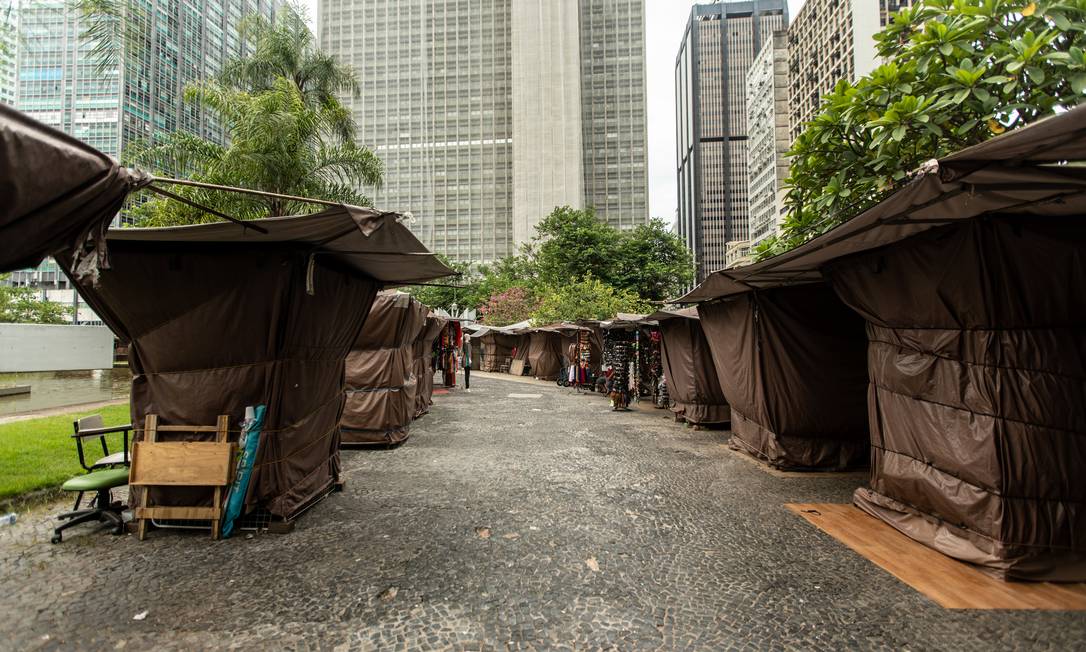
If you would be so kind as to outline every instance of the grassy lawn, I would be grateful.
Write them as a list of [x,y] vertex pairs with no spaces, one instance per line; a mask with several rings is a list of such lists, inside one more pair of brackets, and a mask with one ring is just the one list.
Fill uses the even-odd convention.
[[[124,403],[93,410],[0,424],[0,501],[38,489],[59,487],[65,480],[84,471],[79,464],[75,441],[71,437],[74,419],[100,412],[107,426],[129,423],[129,405]],[[102,456],[96,440],[88,440],[87,456],[91,462]],[[121,434],[108,438],[111,453],[121,451]]]

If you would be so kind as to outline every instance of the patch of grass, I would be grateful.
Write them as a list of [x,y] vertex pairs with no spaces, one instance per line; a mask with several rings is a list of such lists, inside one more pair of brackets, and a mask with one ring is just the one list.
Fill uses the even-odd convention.
[[[42,489],[56,488],[69,478],[84,472],[79,463],[75,440],[71,438],[74,419],[100,412],[107,426],[126,424],[130,420],[128,403],[93,410],[0,424],[0,500]],[[87,440],[85,444],[88,461],[92,462],[102,456],[98,440]],[[111,453],[122,451],[122,435],[116,434],[107,438]]]

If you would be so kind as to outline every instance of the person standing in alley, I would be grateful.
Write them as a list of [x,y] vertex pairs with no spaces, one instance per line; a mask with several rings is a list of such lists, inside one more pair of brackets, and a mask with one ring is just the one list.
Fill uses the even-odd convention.
[[472,345],[470,335],[469,337],[466,333],[463,338],[462,353],[461,359],[464,372],[464,385],[466,391],[470,391],[470,373],[472,362]]

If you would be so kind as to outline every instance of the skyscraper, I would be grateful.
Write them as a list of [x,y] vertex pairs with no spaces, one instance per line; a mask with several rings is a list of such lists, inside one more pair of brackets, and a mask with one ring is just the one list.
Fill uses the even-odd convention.
[[677,171],[679,194],[679,232],[694,255],[698,281],[712,271],[726,266],[728,242],[748,241],[746,76],[760,47],[774,31],[784,29],[787,24],[787,0],[744,0],[694,6],[676,59]]
[[271,18],[275,0],[150,0],[135,19],[145,37],[143,50],[127,53],[128,65],[101,70],[81,35],[85,27],[78,10],[67,0],[23,0],[20,9],[20,40],[17,107],[42,122],[58,128],[115,157],[131,144],[175,131],[189,131],[222,143],[224,132],[213,116],[182,99],[187,83],[216,76],[227,59],[242,55],[243,45],[237,29],[242,18],[256,12]]
[[0,104],[15,106],[17,94],[17,50],[19,41],[18,36],[18,7],[15,0],[0,0]]
[[532,237],[534,225],[557,205],[594,206],[601,218],[624,229],[645,223],[648,217],[644,45],[644,0],[477,0],[453,3],[440,0],[321,0],[319,32],[323,49],[355,67],[361,82],[360,94],[343,98],[355,115],[361,143],[373,148],[385,164],[385,185],[374,193],[375,205],[413,213],[412,229],[430,248],[459,261],[489,261],[514,253],[518,244]]
[[750,230],[748,247],[752,248],[766,238],[777,233],[784,216],[784,182],[790,170],[787,155],[791,142],[789,131],[789,88],[787,35],[783,30],[772,34],[762,46],[747,76],[748,154],[748,194]]
[[805,129],[805,124],[814,118],[821,104],[822,96],[831,91],[838,81],[843,79],[851,82],[871,72],[880,64],[875,48],[874,35],[887,25],[897,11],[912,4],[911,0],[807,0],[789,28],[791,135],[793,141]]

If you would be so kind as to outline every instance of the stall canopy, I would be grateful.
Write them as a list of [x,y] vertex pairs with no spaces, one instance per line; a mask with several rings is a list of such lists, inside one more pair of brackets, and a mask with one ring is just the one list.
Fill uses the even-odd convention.
[[841,298],[867,320],[869,389],[868,394],[873,466],[870,486],[856,491],[855,504],[920,542],[1009,579],[1086,581],[1086,481],[1081,471],[1086,465],[1086,328],[1086,219],[1086,107],[1079,107],[925,165],[911,182],[867,212],[790,252],[759,264],[715,275],[687,298],[699,300],[741,292],[740,287],[768,287],[827,279]]
[[434,383],[433,348],[434,342],[448,323],[446,319],[431,312],[427,317],[425,324],[414,344],[415,375],[419,379],[416,389],[415,418],[420,417],[428,412],[432,404],[432,399]]
[[405,293],[392,291],[378,294],[361,331],[346,359],[346,400],[341,425],[341,443],[358,444],[399,444],[407,438],[411,421],[415,418],[417,386],[420,380],[416,373],[415,343],[425,328],[429,308]]
[[866,339],[863,319],[846,307],[825,283],[761,290],[699,305],[698,310],[723,392],[731,406],[731,446],[778,468],[796,470],[839,470],[867,465],[869,456],[866,400]]
[[[340,205],[313,215],[255,220],[244,224],[218,223],[155,229],[115,229],[100,237],[56,238],[57,232],[97,234],[136,183],[115,194],[111,203],[70,201],[75,192],[59,169],[40,170],[55,190],[51,197],[11,157],[63,161],[93,158],[93,150],[6,110],[0,116],[2,133],[19,132],[15,147],[4,139],[4,184],[19,197],[33,197],[38,210],[24,211],[20,202],[0,204],[0,222],[5,228],[0,257],[7,264],[34,262],[32,257],[18,257],[12,249],[54,255],[93,309],[120,338],[130,342],[129,363],[133,373],[131,407],[133,423],[142,424],[147,413],[157,414],[161,425],[211,425],[222,414],[230,415],[231,428],[237,430],[246,406],[265,404],[266,416],[246,503],[289,518],[332,487],[338,472],[338,426],[343,407],[344,358],[359,335],[377,290],[382,286],[424,281],[453,274],[400,223],[396,214]],[[79,224],[80,229],[57,227],[50,220],[56,207],[63,205],[66,225]],[[170,494],[152,494],[153,502],[169,504]],[[140,176],[117,168],[112,174],[135,178]],[[201,435],[180,433],[187,440]]]
[[100,239],[129,192],[149,182],[150,176],[120,166],[115,160],[66,134],[46,126],[11,108],[0,104],[0,248],[0,273],[35,266],[53,252],[65,250],[73,252],[90,237]]
[[696,425],[710,425],[727,423],[730,419],[730,408],[721,389],[707,339],[703,331],[696,309],[689,308],[678,310],[661,310],[646,319],[658,322],[661,336],[661,360],[669,394],[674,403],[672,409],[676,416]]

